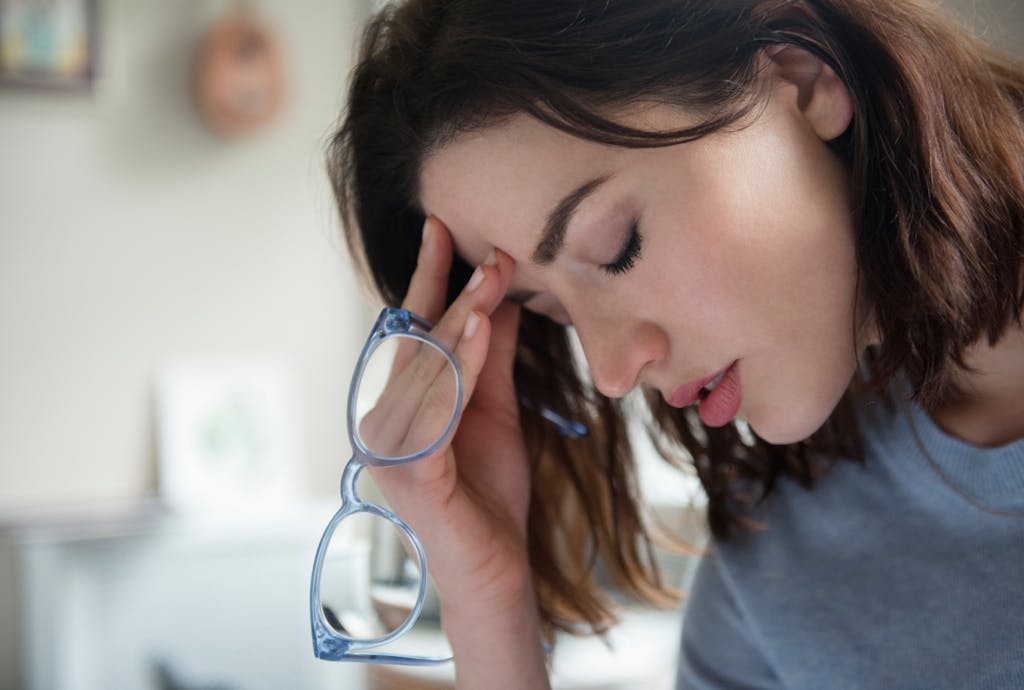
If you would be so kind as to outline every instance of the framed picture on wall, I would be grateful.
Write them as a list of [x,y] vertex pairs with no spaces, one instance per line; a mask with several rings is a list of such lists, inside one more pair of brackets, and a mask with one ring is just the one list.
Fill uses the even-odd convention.
[[270,356],[167,361],[160,366],[156,376],[159,491],[163,503],[176,511],[197,514],[243,514],[286,507],[295,501],[302,481],[295,367],[283,359]]
[[96,54],[96,0],[0,0],[0,84],[62,90],[87,90],[91,88],[95,72]]

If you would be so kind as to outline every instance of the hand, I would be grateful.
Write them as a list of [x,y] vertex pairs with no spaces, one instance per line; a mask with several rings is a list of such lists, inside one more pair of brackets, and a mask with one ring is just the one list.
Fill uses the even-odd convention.
[[[430,570],[445,611],[496,612],[519,604],[529,578],[526,538],[526,520],[529,497],[529,470],[518,415],[512,372],[520,307],[503,300],[514,270],[513,260],[497,250],[491,263],[482,265],[463,293],[445,310],[445,296],[452,259],[452,242],[446,228],[436,219],[428,219],[418,264],[403,307],[435,323],[432,335],[453,352],[463,372],[463,410],[453,439],[431,456],[399,467],[370,467],[371,475],[397,515],[410,524],[425,546]],[[412,380],[422,394],[385,397],[363,423],[361,434],[394,435],[397,443],[437,428],[437,414],[447,417],[454,394],[449,380],[431,378],[437,371],[423,365],[415,348],[406,348],[397,354],[391,378]]]

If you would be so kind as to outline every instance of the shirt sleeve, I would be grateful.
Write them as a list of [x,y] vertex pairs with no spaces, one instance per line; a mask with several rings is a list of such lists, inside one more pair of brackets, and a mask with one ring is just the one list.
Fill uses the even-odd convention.
[[783,687],[756,640],[756,635],[737,602],[717,555],[712,550],[699,564],[691,586],[684,614],[680,656],[676,690],[779,690]]

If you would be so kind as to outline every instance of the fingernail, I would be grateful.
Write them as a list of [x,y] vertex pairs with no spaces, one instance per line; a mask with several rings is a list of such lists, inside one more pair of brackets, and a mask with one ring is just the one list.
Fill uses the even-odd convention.
[[471,312],[468,317],[464,326],[463,337],[466,339],[471,339],[478,326],[480,319],[479,315],[475,312]]
[[477,267],[467,284],[466,289],[468,293],[476,289],[480,285],[484,278],[484,272],[481,267]]
[[497,260],[495,250],[492,248],[486,259],[482,262],[487,265],[497,265]]

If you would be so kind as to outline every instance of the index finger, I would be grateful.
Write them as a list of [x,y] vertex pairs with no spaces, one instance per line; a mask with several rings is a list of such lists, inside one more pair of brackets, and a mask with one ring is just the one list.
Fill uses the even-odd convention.
[[425,222],[417,266],[411,278],[408,291],[402,307],[422,317],[435,324],[440,320],[445,310],[447,289],[452,262],[452,243],[448,231],[438,219],[429,215]]

